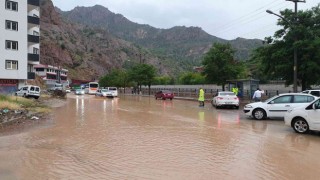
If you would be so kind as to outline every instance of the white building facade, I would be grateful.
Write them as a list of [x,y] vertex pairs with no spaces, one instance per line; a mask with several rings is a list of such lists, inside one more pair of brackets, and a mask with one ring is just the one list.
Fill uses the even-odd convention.
[[40,60],[40,17],[39,0],[3,0],[4,2],[0,4],[0,14],[1,12],[0,21],[0,62],[0,93],[11,93],[17,90],[19,86],[26,84],[26,80],[35,79],[35,74],[33,66],[39,64]]

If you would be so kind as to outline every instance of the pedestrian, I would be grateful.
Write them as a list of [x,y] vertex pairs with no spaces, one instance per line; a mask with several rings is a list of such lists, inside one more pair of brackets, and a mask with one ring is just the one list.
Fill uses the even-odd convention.
[[199,94],[199,98],[198,99],[199,103],[199,107],[204,107],[204,90],[201,88],[200,87]]
[[259,89],[258,87],[257,89],[254,93],[252,99],[256,102],[260,102],[261,100],[262,95],[264,92],[264,91]]
[[237,96],[238,96],[239,89],[237,87],[233,87],[232,90],[233,93]]

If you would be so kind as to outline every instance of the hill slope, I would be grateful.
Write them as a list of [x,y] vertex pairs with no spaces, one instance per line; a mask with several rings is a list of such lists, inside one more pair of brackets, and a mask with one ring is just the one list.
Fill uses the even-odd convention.
[[110,11],[106,8],[99,5],[91,7],[77,7],[70,11],[66,12],[61,12],[63,16],[72,21],[92,27],[102,28],[105,29],[112,34],[127,41],[133,42],[143,47],[147,48],[156,53],[179,61],[190,62],[193,64],[199,64],[204,53],[207,52],[214,42],[225,43],[231,43],[232,46],[237,49],[236,58],[240,60],[244,60],[248,58],[252,49],[262,45],[261,40],[248,40],[239,38],[231,41],[229,41],[210,35],[198,27],[187,27],[181,26],[168,29],[158,29],[147,25],[139,24],[132,22],[120,14],[116,14]]
[[69,77],[77,79],[96,79],[116,68],[129,67],[136,63],[143,62],[154,65],[157,69],[159,74],[174,76],[186,70],[191,70],[193,65],[199,65],[201,62],[201,58],[211,47],[213,42],[230,43],[238,50],[237,59],[246,59],[252,49],[261,45],[261,40],[248,40],[239,38],[232,41],[227,41],[210,35],[198,27],[187,27],[181,26],[168,29],[158,29],[147,25],[143,25],[132,22],[121,15],[110,12],[107,8],[101,6],[85,7],[78,7],[68,12],[63,12],[53,6],[51,0],[40,0],[41,4],[41,63],[64,67],[69,70]]

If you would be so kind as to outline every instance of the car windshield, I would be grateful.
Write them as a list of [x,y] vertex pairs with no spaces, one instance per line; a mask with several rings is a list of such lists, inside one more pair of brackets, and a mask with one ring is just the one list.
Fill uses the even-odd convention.
[[111,90],[113,91],[118,89],[116,88],[111,87],[111,88],[108,89]]
[[218,94],[221,96],[232,96],[236,95],[232,92],[222,92]]
[[107,92],[107,89],[102,89],[101,92]]

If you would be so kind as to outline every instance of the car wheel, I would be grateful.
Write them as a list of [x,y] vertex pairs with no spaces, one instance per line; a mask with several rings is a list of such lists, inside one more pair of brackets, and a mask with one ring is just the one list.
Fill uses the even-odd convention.
[[39,97],[37,96],[33,97],[36,99],[39,99]]
[[298,118],[293,121],[293,125],[292,126],[295,131],[295,132],[303,134],[307,133],[309,130],[309,126],[305,119],[302,118]]
[[239,109],[239,106],[235,106],[236,109]]
[[25,93],[24,93],[22,97],[26,97],[25,98],[27,97]]
[[171,101],[173,98],[170,98]]
[[262,109],[255,109],[252,114],[255,119],[257,120],[261,120],[266,118],[266,112]]
[[156,101],[157,99],[157,97],[155,96]]

